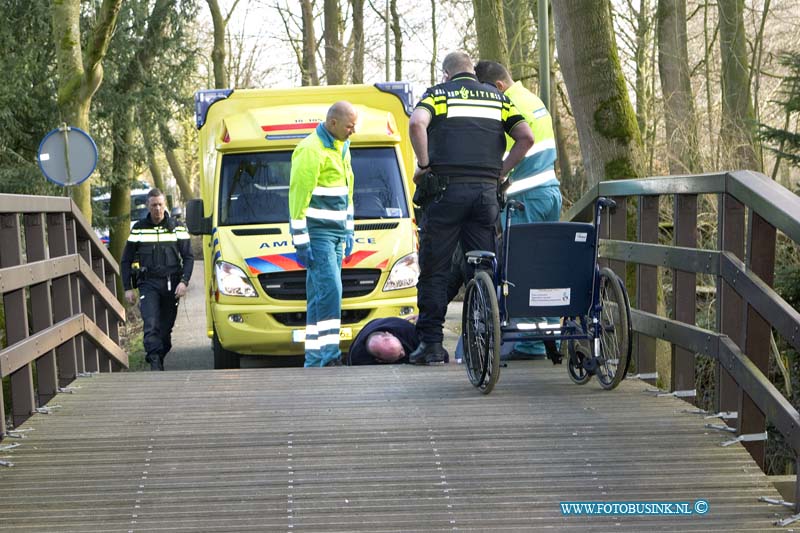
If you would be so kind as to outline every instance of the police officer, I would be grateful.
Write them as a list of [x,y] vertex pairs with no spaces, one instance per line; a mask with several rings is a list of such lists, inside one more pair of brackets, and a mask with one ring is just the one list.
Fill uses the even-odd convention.
[[[498,90],[477,80],[470,57],[465,52],[457,51],[447,55],[443,62],[443,83],[431,87],[424,94],[410,117],[409,136],[416,155],[418,168],[413,178],[419,190],[428,190],[426,179],[437,182],[437,193],[424,204],[420,235],[420,275],[418,283],[418,305],[420,313],[416,328],[421,344],[409,357],[410,363],[423,364],[443,362],[447,354],[442,345],[443,335],[442,331],[447,305],[447,287],[452,255],[459,241],[464,250],[496,251],[495,230],[499,212],[497,196],[499,182],[524,156],[534,142],[530,128],[508,99]],[[516,142],[504,161],[506,132]]]
[[123,252],[121,263],[121,273],[127,301],[132,304],[137,300],[134,288],[138,288],[141,314],[144,328],[144,347],[152,370],[164,370],[163,360],[171,348],[171,333],[177,314],[178,299],[184,296],[193,270],[193,257],[189,235],[185,227],[166,213],[166,201],[163,193],[156,187],[148,192],[147,199],[148,215],[134,224]]

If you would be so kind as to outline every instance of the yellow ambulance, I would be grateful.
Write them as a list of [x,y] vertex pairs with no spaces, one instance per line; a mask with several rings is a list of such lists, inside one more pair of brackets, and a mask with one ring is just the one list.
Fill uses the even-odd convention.
[[419,273],[416,231],[411,201],[414,158],[407,132],[412,103],[409,84],[397,82],[364,85],[245,90],[202,90],[195,94],[196,127],[199,131],[200,197],[187,203],[186,221],[190,233],[203,236],[204,273],[206,290],[206,331],[212,340],[215,368],[237,368],[240,355],[302,355],[306,314],[305,271],[298,262],[290,235],[288,201],[291,154],[297,143],[323,122],[330,104],[343,99],[355,105],[360,116],[350,146],[354,175],[355,247],[344,260],[342,272],[343,293],[341,339],[343,352],[367,321],[377,318],[416,314],[416,284]]

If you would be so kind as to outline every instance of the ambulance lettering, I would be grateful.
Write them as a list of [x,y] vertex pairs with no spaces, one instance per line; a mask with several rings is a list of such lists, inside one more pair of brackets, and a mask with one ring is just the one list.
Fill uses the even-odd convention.
[[259,249],[268,248],[287,247],[288,245],[288,241],[274,241],[271,245],[267,242],[263,242],[259,247]]

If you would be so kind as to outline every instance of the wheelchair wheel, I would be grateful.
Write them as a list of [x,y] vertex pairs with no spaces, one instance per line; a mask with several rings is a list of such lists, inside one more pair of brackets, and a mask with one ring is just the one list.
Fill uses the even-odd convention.
[[579,385],[585,384],[591,379],[592,375],[584,366],[584,361],[590,358],[590,352],[588,348],[577,341],[571,340],[568,344],[568,348],[569,356],[567,368],[570,379],[575,383]]
[[494,285],[489,274],[481,271],[468,283],[465,293],[462,317],[462,331],[464,351],[464,362],[470,382],[484,394],[490,393],[498,379],[500,370],[499,364],[501,335],[498,304]]
[[609,390],[615,388],[623,379],[629,362],[631,350],[631,330],[629,304],[622,287],[622,282],[616,274],[609,268],[603,268],[600,273],[599,284],[600,312],[600,329],[599,333],[600,345],[600,353],[596,354],[598,359],[597,377],[602,387]]

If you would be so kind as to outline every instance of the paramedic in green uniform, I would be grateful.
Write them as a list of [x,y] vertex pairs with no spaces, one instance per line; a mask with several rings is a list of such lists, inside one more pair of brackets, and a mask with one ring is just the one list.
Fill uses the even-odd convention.
[[350,102],[340,101],[329,107],[325,122],[318,125],[315,131],[300,142],[293,151],[289,191],[290,228],[298,262],[307,268],[306,281],[307,313],[305,339],[305,367],[341,366],[339,342],[342,292],[341,271],[343,257],[350,254],[354,241],[353,177],[348,138],[354,133],[358,114]]

